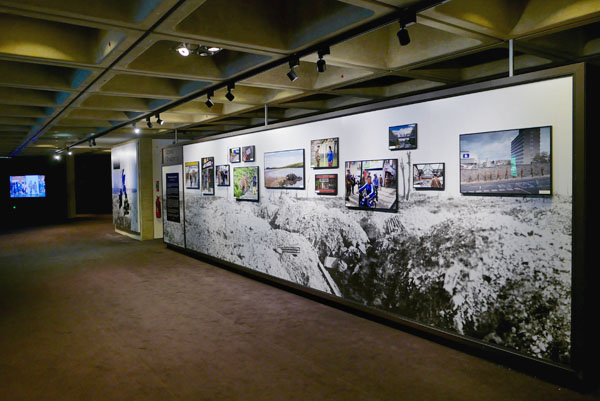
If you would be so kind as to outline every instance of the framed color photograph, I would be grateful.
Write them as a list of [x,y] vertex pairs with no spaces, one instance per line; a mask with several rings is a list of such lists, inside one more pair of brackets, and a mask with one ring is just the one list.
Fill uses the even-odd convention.
[[348,161],[345,164],[345,203],[347,207],[358,209],[367,209],[379,211],[387,211],[394,212],[398,210],[397,189],[398,182],[397,177],[398,159],[378,159],[380,160]]
[[187,189],[199,189],[199,161],[193,162],[185,162],[185,185]]
[[214,195],[215,191],[214,186],[214,157],[207,157],[202,159],[202,195]]
[[413,188],[417,190],[445,190],[445,163],[422,163],[420,164],[413,164]]
[[333,195],[333,196],[337,195],[338,178],[338,174],[316,174],[315,177],[315,192],[320,195]]
[[416,123],[410,124],[389,127],[389,150],[410,150],[417,149],[417,124]]
[[250,167],[233,167],[233,187],[235,199],[239,201],[259,201],[259,166],[252,166]]
[[327,139],[319,139],[311,141],[311,167],[316,169],[323,168],[339,168],[339,138],[329,138]]
[[551,196],[552,192],[552,126],[498,131],[460,135],[460,190],[462,194],[471,195],[516,196]]
[[217,186],[230,186],[230,165],[217,165],[216,170],[215,169]]
[[255,145],[250,145],[252,146],[248,146],[242,147],[242,161],[245,162],[251,162],[255,161]]
[[304,166],[304,149],[291,150],[271,152],[266,152],[264,155],[265,162],[264,166],[265,172],[265,187],[272,189],[305,189]]
[[229,162],[232,163],[240,163],[241,157],[241,152],[240,147],[235,147],[237,148],[230,148],[229,151]]

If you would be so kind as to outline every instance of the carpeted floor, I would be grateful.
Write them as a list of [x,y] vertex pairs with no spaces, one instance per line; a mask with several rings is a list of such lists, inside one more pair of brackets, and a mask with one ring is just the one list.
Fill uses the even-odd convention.
[[406,333],[324,305],[166,249],[161,240],[139,242],[114,233],[109,216],[75,220],[69,224],[16,231],[0,234],[0,400],[389,400],[591,400],[595,397],[574,392]]

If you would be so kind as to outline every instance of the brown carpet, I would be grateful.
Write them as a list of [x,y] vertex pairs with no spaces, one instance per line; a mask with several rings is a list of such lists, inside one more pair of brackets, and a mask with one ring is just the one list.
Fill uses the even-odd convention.
[[139,242],[114,233],[109,216],[65,224],[0,234],[0,400],[531,400],[593,400],[592,396],[565,389],[389,327],[344,312],[168,250],[160,240]]

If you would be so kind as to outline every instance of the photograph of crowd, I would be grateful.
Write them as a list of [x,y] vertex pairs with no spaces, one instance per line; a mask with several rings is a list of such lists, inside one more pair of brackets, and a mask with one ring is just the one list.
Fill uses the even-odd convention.
[[397,159],[380,159],[382,160],[348,161],[345,164],[345,203],[347,207],[353,208],[368,209],[384,211],[396,211],[398,206],[397,193],[397,171],[398,163]]
[[252,146],[248,146],[242,147],[242,161],[245,162],[251,162],[255,161],[255,145],[250,145]]
[[187,189],[199,189],[199,162],[185,162],[185,184]]
[[338,156],[339,152],[338,148],[339,138],[329,138],[325,139],[311,140],[311,168],[339,168]]
[[518,196],[529,195],[551,195],[552,191],[551,126],[460,135],[460,189],[462,194],[491,195],[514,195]]
[[413,164],[413,187],[417,190],[445,190],[445,163],[421,163],[419,164]]
[[258,166],[253,166],[251,167],[234,167],[233,172],[233,182],[234,196],[236,200],[245,201],[259,201],[259,170]]
[[389,150],[411,150],[417,148],[417,124],[416,123],[410,124],[389,127]]
[[217,186],[229,186],[230,184],[230,166],[228,165],[220,165],[216,166],[216,176]]
[[304,149],[291,150],[271,152],[265,152],[264,156],[265,182],[265,187],[275,189],[305,189],[304,170]]
[[237,148],[230,148],[229,151],[229,162],[232,163],[239,163],[240,161],[240,154],[241,152],[240,147],[235,147]]
[[202,195],[214,195],[215,192],[214,187],[214,157],[207,157],[202,159]]
[[338,179],[338,174],[316,174],[315,177],[315,192],[320,195],[337,195]]
[[10,176],[10,198],[33,197],[46,197],[45,175],[27,175],[25,176]]

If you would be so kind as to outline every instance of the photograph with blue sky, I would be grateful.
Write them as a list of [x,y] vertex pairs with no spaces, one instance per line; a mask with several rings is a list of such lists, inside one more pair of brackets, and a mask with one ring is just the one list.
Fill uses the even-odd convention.
[[[460,139],[460,152],[469,152],[476,155],[482,161],[507,160],[511,159],[511,141],[516,138],[520,130],[516,129],[514,130],[500,131],[466,135],[462,135]],[[540,128],[540,152],[550,155],[550,127]]]

